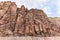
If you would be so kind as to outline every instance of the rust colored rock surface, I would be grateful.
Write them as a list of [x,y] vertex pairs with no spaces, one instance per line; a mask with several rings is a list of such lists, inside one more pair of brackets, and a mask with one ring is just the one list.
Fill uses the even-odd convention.
[[50,32],[49,31],[51,30],[48,30],[52,27],[51,26],[49,22],[49,20],[46,14],[41,10],[35,9],[31,9],[26,12],[19,11],[21,10],[19,8],[18,11],[18,15],[16,24],[15,28],[15,32],[16,34],[14,35],[18,35],[19,33],[19,35],[32,36],[38,36],[36,35],[43,36],[50,36]]
[[26,11],[26,9],[24,5],[21,6],[21,11],[24,12]]
[[49,19],[46,14],[45,14],[43,10],[39,9],[32,9],[28,10],[27,7],[26,9],[24,5],[21,6],[21,8],[17,8],[17,5],[13,2],[8,1],[6,2],[0,2],[0,36],[38,36],[42,37],[55,36],[60,36],[59,32],[60,33],[59,25],[58,27],[55,23],[52,22],[54,21],[50,21],[53,19]]
[[15,3],[11,2],[13,3],[9,2],[2,2],[0,6],[1,6],[0,9],[0,30],[1,36],[8,36],[14,34],[12,33],[14,28],[16,16],[16,12],[17,8]]
[[60,18],[58,17],[53,17],[55,18],[49,17],[49,20],[53,23],[52,26],[53,26],[52,29],[54,31],[51,31],[53,36],[54,33],[54,36],[60,36],[59,32],[60,34]]
[[26,12],[19,11],[20,9],[21,8],[17,9],[18,10],[17,13],[17,19],[15,28],[14,33],[17,33],[17,35],[20,34],[18,35],[23,35],[25,30],[24,31],[25,26],[24,22],[25,24],[25,18]]

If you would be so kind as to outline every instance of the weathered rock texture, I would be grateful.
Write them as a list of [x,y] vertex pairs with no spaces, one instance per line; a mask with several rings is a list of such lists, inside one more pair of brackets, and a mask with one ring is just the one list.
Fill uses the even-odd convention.
[[[53,24],[52,30],[53,29],[54,29],[53,32],[55,36],[60,36],[60,18],[58,17],[59,18],[55,17],[53,18],[49,17],[49,19]],[[55,26],[54,27],[54,25],[55,25]]]
[[16,10],[17,12],[17,7],[15,3],[13,2],[1,2],[0,5],[0,36],[8,36],[14,34],[11,32],[13,32],[16,20],[16,14],[17,16]]
[[[49,20],[49,18],[47,16],[42,10],[39,10],[39,9],[31,9],[29,10],[27,8],[25,8],[25,6],[23,5],[21,6],[21,8],[17,8],[17,5],[13,2],[8,1],[8,2],[2,2],[0,3],[0,36],[41,36],[42,37],[43,36],[43,37],[47,37],[47,36],[60,36],[60,34],[57,31],[60,31],[56,28],[57,26],[55,24]],[[56,33],[55,32],[56,31]],[[55,27],[55,28],[54,27]],[[56,34],[57,33],[57,34]]]

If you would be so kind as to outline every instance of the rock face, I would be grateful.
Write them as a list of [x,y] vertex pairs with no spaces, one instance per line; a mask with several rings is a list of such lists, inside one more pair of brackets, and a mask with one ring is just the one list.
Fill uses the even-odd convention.
[[[14,32],[17,37],[17,35],[25,35],[25,36],[29,36],[29,35],[32,36],[33,35],[33,36],[37,36],[38,34],[39,36],[51,36],[49,35],[48,29],[52,28],[50,26],[49,20],[48,17],[46,15],[42,10],[38,10],[38,9],[30,9],[30,10],[27,10],[27,13],[24,6],[21,6],[22,7],[17,9],[18,10],[17,13],[19,14],[17,15],[18,17],[17,17],[16,26],[15,26],[15,31]],[[23,9],[23,10],[20,10],[20,9]],[[24,11],[23,10],[24,10]]]
[[55,17],[53,18],[49,17],[49,20],[52,20],[50,21],[59,26],[60,24],[60,17]]
[[[29,11],[27,8],[25,8],[25,6],[23,5],[21,6],[21,8],[17,8],[16,4],[13,2],[8,1],[8,2],[2,2],[0,3],[0,36],[41,36],[41,37],[47,37],[47,36],[60,36],[57,31],[59,30],[57,28],[53,28],[57,26],[53,22],[51,22],[47,16],[42,10],[39,10],[39,9],[30,9]],[[57,32],[55,33],[55,31]],[[57,34],[56,33],[57,33]],[[58,34],[58,35],[57,34]]]
[[53,18],[49,17],[49,19],[53,24],[52,31],[53,29],[53,34],[56,36],[60,36],[60,18],[58,17],[59,18],[55,17]]
[[1,2],[0,7],[0,33],[1,35],[0,36],[5,36],[9,35],[7,36],[14,34],[11,32],[13,32],[15,24],[16,16],[17,7],[15,3],[14,2],[10,3],[12,2]]

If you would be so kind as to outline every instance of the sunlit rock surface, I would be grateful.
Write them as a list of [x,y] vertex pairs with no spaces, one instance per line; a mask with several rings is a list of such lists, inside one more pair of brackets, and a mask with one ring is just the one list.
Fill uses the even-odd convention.
[[43,10],[39,9],[29,9],[31,10],[27,9],[23,4],[21,7],[22,8],[17,8],[17,4],[16,6],[15,2],[5,1],[7,2],[0,2],[0,36],[5,36],[3,37],[8,36],[34,36],[45,37],[56,36],[60,36],[60,31],[59,33],[60,29],[56,27],[58,26],[57,25],[51,21],[52,20],[48,18],[46,14],[45,14]]

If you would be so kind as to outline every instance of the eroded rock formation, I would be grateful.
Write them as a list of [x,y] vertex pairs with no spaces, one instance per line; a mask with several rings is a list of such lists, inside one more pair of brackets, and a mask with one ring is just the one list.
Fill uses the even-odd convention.
[[15,3],[13,2],[1,2],[0,7],[0,36],[5,36],[14,34],[12,33],[14,29],[16,17],[17,13],[16,14],[17,8],[17,7]]
[[53,18],[49,17],[49,20],[53,23],[52,26],[53,24],[52,30],[53,30],[52,34],[54,34],[56,36],[60,36],[60,18],[58,17],[59,18],[55,17]]
[[[43,37],[47,36],[45,37],[50,36],[55,36],[54,31],[54,27],[56,27],[56,25],[50,21],[45,13],[40,9],[41,10],[37,9],[32,9],[28,10],[27,7],[26,9],[24,5],[21,6],[21,8],[17,8],[17,5],[13,2],[8,1],[6,2],[1,2],[0,5],[0,36],[42,36],[40,37],[45,36]],[[57,34],[57,36],[58,36],[58,35]]]

